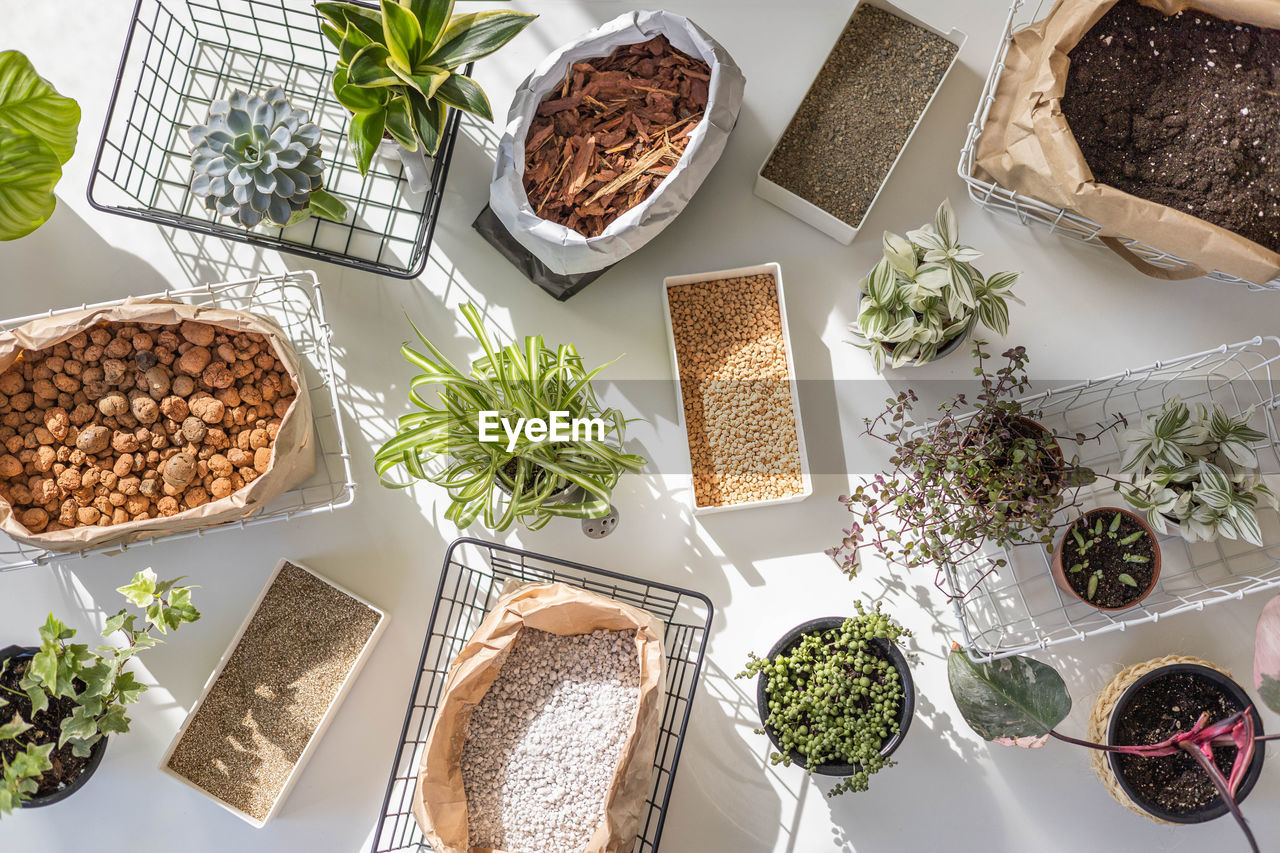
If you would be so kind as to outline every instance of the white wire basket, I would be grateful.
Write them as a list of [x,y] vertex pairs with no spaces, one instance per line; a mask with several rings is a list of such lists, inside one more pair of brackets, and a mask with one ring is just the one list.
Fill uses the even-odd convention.
[[[1062,592],[1052,579],[1048,552],[1038,544],[990,550],[983,556],[1006,558],[1008,565],[991,574],[989,560],[979,556],[947,568],[944,581],[961,625],[965,647],[977,662],[991,661],[1157,621],[1280,586],[1280,514],[1265,508],[1258,512],[1266,547],[1258,548],[1242,541],[1186,542],[1171,526],[1169,535],[1158,536],[1163,566],[1155,589],[1139,606],[1120,612],[1100,611]],[[1095,432],[1098,423],[1112,423],[1120,414],[1135,428],[1144,413],[1158,410],[1165,400],[1176,395],[1189,403],[1219,403],[1232,415],[1252,410],[1251,425],[1267,434],[1267,445],[1258,451],[1260,470],[1274,489],[1280,470],[1280,401],[1275,374],[1280,368],[1280,337],[1259,338],[1081,383],[1057,388],[1023,399],[1024,407],[1041,411],[1040,423],[1058,436]],[[1081,465],[1117,477],[1124,448],[1123,429],[1112,429],[1099,440],[1078,445],[1060,439],[1067,457],[1078,454]],[[1082,490],[1079,496],[1085,510],[1103,506],[1126,506],[1110,480],[1100,477],[1097,483]]]
[[[959,176],[966,182],[971,199],[985,209],[1013,216],[1025,225],[1036,223],[1046,226],[1051,232],[1102,247],[1102,226],[1088,218],[1027,196],[975,176],[976,148],[984,131],[998,81],[1004,70],[1006,58],[1013,35],[1041,18],[1045,7],[1053,5],[1047,0],[1013,0],[1006,22],[1003,36],[973,119],[969,126],[958,169]],[[1140,258],[1157,267],[1168,270],[1189,271],[1195,268],[1189,261],[1136,240],[1120,237],[1120,242]],[[1214,271],[1207,277],[1217,281],[1243,285],[1252,290],[1280,290],[1280,276],[1264,284],[1253,283],[1226,273]]]
[[[94,554],[118,554],[159,541],[201,537],[217,531],[236,530],[338,510],[353,503],[355,490],[351,462],[340,413],[331,346],[332,329],[325,318],[320,284],[314,272],[308,270],[166,291],[140,298],[160,298],[257,314],[272,318],[282,329],[301,360],[313,410],[317,453],[317,471],[311,478],[246,518],[197,530],[167,534],[161,532],[128,544],[116,544],[72,553],[56,552],[24,545],[0,533],[0,572],[84,558]],[[0,329],[11,330],[32,320],[120,304],[124,300],[113,300],[0,321]]]

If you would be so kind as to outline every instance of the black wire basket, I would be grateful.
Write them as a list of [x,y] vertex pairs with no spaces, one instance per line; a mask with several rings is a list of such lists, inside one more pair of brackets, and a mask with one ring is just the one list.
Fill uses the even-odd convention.
[[[335,100],[330,83],[336,51],[320,31],[320,19],[308,0],[137,0],[88,186],[88,199],[96,209],[398,278],[416,278],[425,268],[461,115],[451,109],[441,147],[431,162],[431,185],[421,193],[411,192],[400,160],[379,152],[367,176],[362,177],[345,141],[350,114]],[[282,86],[294,108],[305,110],[322,131],[325,188],[348,205],[347,221],[336,223],[313,218],[289,228],[265,227],[249,230],[214,215],[189,191],[191,146],[185,130],[206,120],[210,103],[238,89],[261,94],[273,86]]]
[[503,583],[556,581],[585,589],[640,607],[662,618],[666,626],[664,650],[668,669],[665,704],[645,816],[632,853],[657,852],[714,610],[710,601],[700,593],[465,537],[452,543],[447,552],[424,647],[372,847],[373,853],[431,850],[411,813],[421,755],[440,699],[449,666],[503,590]]

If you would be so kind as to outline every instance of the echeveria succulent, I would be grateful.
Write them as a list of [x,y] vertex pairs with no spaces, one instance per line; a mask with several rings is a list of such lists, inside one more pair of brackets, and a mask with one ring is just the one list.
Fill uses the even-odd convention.
[[292,108],[281,87],[273,87],[264,96],[250,95],[237,89],[229,98],[212,102],[207,123],[189,128],[188,135],[193,144],[191,192],[204,200],[206,208],[252,229],[265,219],[279,226],[294,224],[312,213],[339,222],[347,216],[344,204],[323,189],[323,165],[320,155],[321,132],[305,111]]

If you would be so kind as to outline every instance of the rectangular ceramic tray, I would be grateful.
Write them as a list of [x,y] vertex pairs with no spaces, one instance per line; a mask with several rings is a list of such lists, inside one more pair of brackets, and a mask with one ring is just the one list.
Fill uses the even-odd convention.
[[[282,559],[274,569],[242,623],[221,657],[217,666],[206,682],[199,698],[191,708],[161,759],[159,769],[164,773],[204,796],[256,828],[262,828],[276,816],[328,726],[386,626],[388,619],[386,612],[346,589],[330,581],[294,560]],[[218,798],[169,767],[168,763],[174,751],[240,642],[271,587],[286,564],[290,564],[306,572],[327,585],[365,606],[378,615],[378,622],[313,734],[292,768],[287,780],[265,818],[260,820]]]
[[[860,5],[865,4],[885,11],[934,34],[956,45],[957,50],[920,114],[867,208],[860,223],[855,225],[847,223],[807,200],[763,176],[763,171],[785,133],[785,128],[757,172],[754,190],[755,195],[779,207],[830,237],[846,245],[851,243],[887,185],[918,128],[949,76],[967,39],[964,33],[956,29],[944,32],[882,0],[860,0],[841,30],[842,35]],[[789,128],[803,104],[803,97],[785,126]],[[830,60],[840,36],[836,39],[823,64],[824,69]]]
[[812,494],[812,482],[803,430],[797,383],[788,328],[780,265],[774,261],[764,264],[712,272],[668,277],[664,279],[663,296],[663,313],[675,381],[677,416],[678,422],[684,430],[691,461],[691,448],[685,420],[679,361],[676,349],[668,292],[671,288],[690,284],[765,274],[771,275],[775,281],[785,353],[792,411],[794,415],[800,459],[802,491],[792,496],[761,501],[754,501],[717,506],[699,507],[696,502],[696,491],[691,483],[690,504],[695,515],[708,515],[730,510],[767,506],[797,502]]

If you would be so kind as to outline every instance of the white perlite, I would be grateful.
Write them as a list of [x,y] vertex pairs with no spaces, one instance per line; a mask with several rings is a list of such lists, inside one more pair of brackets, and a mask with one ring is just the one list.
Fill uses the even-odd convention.
[[521,632],[493,684],[473,712],[461,764],[468,808],[471,845],[524,853],[579,853],[603,818],[605,796],[639,700],[639,666],[635,631],[599,631],[567,637],[525,627]]

